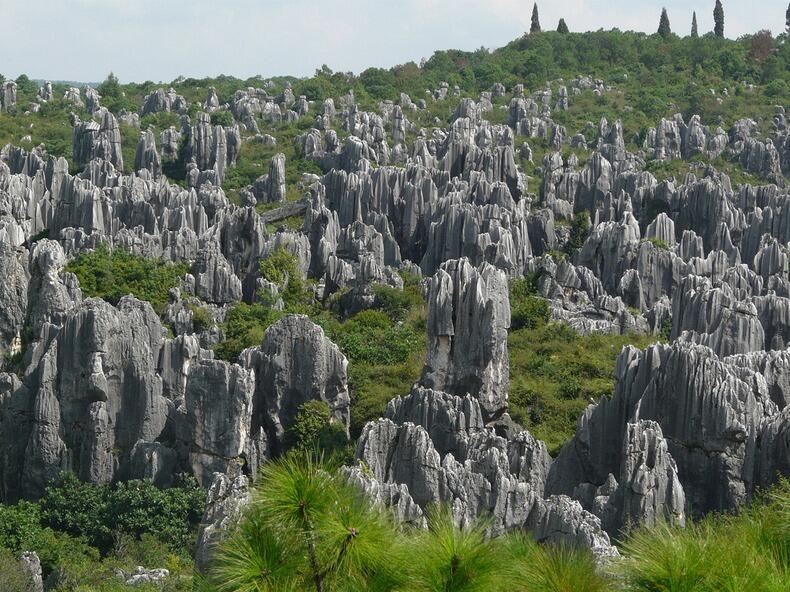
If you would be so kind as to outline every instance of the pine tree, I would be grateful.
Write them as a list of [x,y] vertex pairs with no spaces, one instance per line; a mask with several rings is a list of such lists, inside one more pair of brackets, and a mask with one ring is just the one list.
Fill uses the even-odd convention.
[[663,8],[661,13],[660,22],[658,30],[658,34],[664,39],[668,38],[671,34],[671,27],[666,8]]
[[531,24],[530,33],[541,33],[541,28],[539,18],[537,3],[535,1],[533,8],[531,20]]
[[698,38],[699,36],[698,31],[698,27],[696,13],[694,11],[693,16],[691,30],[691,37],[694,38]]
[[790,3],[786,12],[786,29],[789,35],[790,33]]
[[715,25],[714,30],[716,37],[724,37],[724,12],[721,0],[716,0],[714,11],[714,19]]
[[558,25],[557,30],[558,33],[565,34],[569,33],[569,30],[568,26],[565,21],[563,17],[559,21]]

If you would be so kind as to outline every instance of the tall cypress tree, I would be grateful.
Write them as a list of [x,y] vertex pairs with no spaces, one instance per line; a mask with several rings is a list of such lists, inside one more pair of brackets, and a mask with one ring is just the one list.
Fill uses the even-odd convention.
[[715,25],[714,30],[716,37],[724,37],[724,12],[721,0],[716,0],[714,11],[714,19]]
[[698,27],[696,13],[694,11],[693,16],[691,30],[691,37],[694,38],[698,38],[699,36],[698,31]]
[[786,12],[786,28],[788,33],[790,33],[790,3]]
[[541,33],[541,28],[539,18],[537,3],[535,1],[533,8],[531,20],[531,24],[530,33]]
[[569,33],[569,30],[568,26],[565,21],[563,17],[559,21],[558,25],[557,30],[558,33],[565,34]]
[[664,39],[668,38],[671,34],[671,27],[666,8],[663,8],[661,13],[660,22],[658,30],[658,34]]

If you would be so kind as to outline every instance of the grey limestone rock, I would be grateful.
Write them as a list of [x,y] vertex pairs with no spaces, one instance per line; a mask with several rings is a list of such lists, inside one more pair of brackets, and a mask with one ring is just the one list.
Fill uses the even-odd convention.
[[207,494],[205,511],[200,524],[195,558],[198,569],[204,572],[209,566],[213,548],[227,536],[238,523],[244,511],[252,501],[248,478],[236,468],[227,474],[215,473]]
[[336,345],[327,338],[321,328],[302,315],[288,315],[267,329],[263,342],[259,347],[245,350],[240,356],[239,362],[243,367],[254,371],[255,381],[251,433],[255,438],[262,431],[265,435],[272,455],[276,456],[284,451],[286,430],[293,424],[300,405],[312,400],[321,400],[329,406],[332,421],[340,423],[347,431],[350,419],[349,412],[350,401],[347,384],[347,361]]
[[429,298],[428,337],[428,357],[421,381],[425,386],[461,396],[470,394],[478,400],[486,418],[495,418],[503,412],[507,405],[509,366],[507,351],[507,330],[510,325],[510,310],[507,279],[504,273],[487,264],[475,269],[466,258],[444,263],[431,280]]
[[43,592],[44,586],[42,575],[42,566],[38,554],[34,551],[26,551],[21,554],[19,561],[23,571],[27,575],[29,582],[27,590],[30,592]]
[[157,150],[153,131],[151,129],[141,133],[136,150],[134,167],[136,172],[142,169],[148,169],[155,178],[160,176],[162,172],[161,160]]

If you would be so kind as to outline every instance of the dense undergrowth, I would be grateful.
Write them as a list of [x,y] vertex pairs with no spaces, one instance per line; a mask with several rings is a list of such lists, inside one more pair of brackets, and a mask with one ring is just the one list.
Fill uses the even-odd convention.
[[168,302],[168,293],[170,289],[179,286],[181,277],[188,272],[189,266],[185,263],[172,264],[137,256],[123,249],[115,249],[111,251],[104,245],[94,251],[80,255],[66,265],[65,271],[76,274],[84,296],[101,298],[115,305],[123,296],[131,294],[139,299],[150,302],[155,311],[161,314]]
[[182,483],[167,489],[159,489],[150,482],[133,481],[113,486],[80,483],[73,474],[64,473],[58,482],[52,484],[38,502],[22,501],[12,506],[0,505],[0,589],[4,592],[26,592],[28,588],[19,584],[20,579],[16,558],[22,551],[36,551],[40,558],[44,574],[57,591],[112,592],[125,589],[122,582],[115,576],[115,569],[132,570],[137,564],[169,568],[172,575],[164,590],[183,591],[192,590],[192,554],[196,538],[196,528],[204,510],[205,492],[193,478],[185,478]]
[[538,545],[523,533],[511,533],[492,540],[486,536],[486,521],[460,529],[454,525],[449,509],[435,506],[428,513],[428,530],[397,525],[385,509],[370,506],[329,467],[318,464],[308,456],[298,455],[265,465],[257,484],[254,501],[236,532],[219,547],[204,590],[219,592],[251,592],[305,590],[325,591],[496,592],[595,592],[600,591],[665,592],[778,592],[787,589],[790,573],[790,482],[782,482],[739,515],[713,516],[683,529],[660,524],[626,533],[622,546],[624,558],[598,565],[587,551]]

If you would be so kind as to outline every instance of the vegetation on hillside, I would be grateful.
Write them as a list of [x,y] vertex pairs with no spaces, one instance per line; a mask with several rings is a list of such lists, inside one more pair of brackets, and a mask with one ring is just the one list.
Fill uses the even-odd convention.
[[150,302],[155,311],[161,314],[167,304],[169,290],[180,285],[180,280],[188,271],[188,265],[184,263],[171,264],[135,255],[121,248],[110,250],[103,245],[94,251],[79,255],[66,266],[65,271],[76,274],[84,296],[101,298],[115,305],[127,294],[131,294],[139,299]]
[[487,538],[485,521],[458,529],[448,508],[434,507],[429,510],[427,531],[397,525],[388,511],[368,503],[332,469],[299,454],[265,465],[256,486],[254,501],[237,530],[219,548],[209,574],[208,589],[217,592],[256,592],[292,590],[341,591],[349,590],[431,592],[463,591],[586,592],[608,591],[651,592],[785,591],[790,573],[790,484],[786,480],[739,515],[714,516],[684,529],[661,525],[628,533],[623,540],[624,560],[598,565],[587,551],[538,545],[523,533],[510,533],[495,539]]
[[192,589],[192,555],[196,538],[196,528],[204,510],[205,492],[194,479],[188,478],[173,488],[160,489],[147,481],[133,481],[113,486],[80,483],[73,474],[64,473],[59,481],[48,487],[43,497],[37,502],[22,501],[12,506],[0,505],[0,590],[7,592],[28,592],[26,585],[19,587],[20,575],[16,558],[22,551],[35,551],[39,555],[45,577],[52,575],[56,591],[115,592],[126,588],[115,574],[116,569],[131,570],[138,565],[170,568],[172,575],[165,590],[185,592]]
[[545,441],[551,453],[556,454],[564,443],[573,436],[578,419],[590,400],[598,400],[611,394],[613,389],[613,375],[616,359],[623,347],[630,344],[642,348],[654,342],[656,337],[639,335],[580,335],[562,323],[550,321],[549,302],[537,295],[531,277],[511,281],[510,294],[512,320],[508,340],[510,369],[509,412],[513,418],[527,429],[537,438]]

